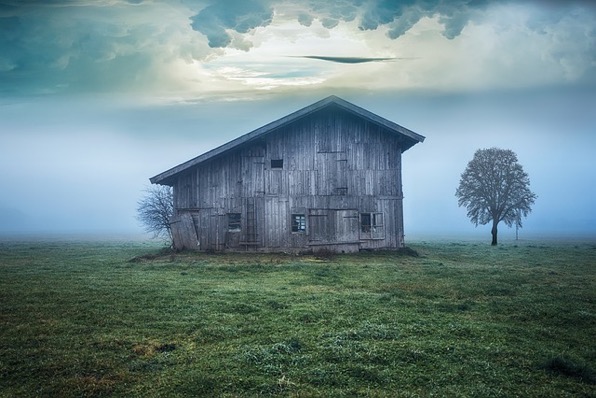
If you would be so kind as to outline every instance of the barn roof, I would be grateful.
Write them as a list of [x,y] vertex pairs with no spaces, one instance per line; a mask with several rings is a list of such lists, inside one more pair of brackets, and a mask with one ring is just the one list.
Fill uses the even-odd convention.
[[257,139],[276,130],[277,129],[330,106],[336,106],[368,121],[383,127],[389,131],[394,133],[400,135],[403,140],[403,152],[419,142],[423,142],[425,137],[384,118],[340,98],[336,96],[332,95],[317,102],[261,127],[200,155],[192,159],[150,178],[151,183],[169,185],[170,179],[180,173],[207,160],[222,154],[243,144]]

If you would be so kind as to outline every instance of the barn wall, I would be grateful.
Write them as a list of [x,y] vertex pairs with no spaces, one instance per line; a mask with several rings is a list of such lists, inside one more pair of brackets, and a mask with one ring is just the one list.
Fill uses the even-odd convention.
[[[325,109],[260,138],[258,142],[249,142],[226,154],[203,162],[178,178],[174,186],[177,215],[190,214],[194,223],[197,243],[193,248],[204,250],[309,250],[329,249],[341,251],[355,251],[363,249],[397,248],[403,245],[401,162],[401,151],[399,136],[345,111]],[[382,214],[382,226],[372,231],[361,231],[361,213]],[[304,214],[306,218],[306,232],[291,232],[291,214]],[[241,217],[241,229],[229,231],[228,219],[230,213],[239,213]],[[283,160],[283,167],[277,169],[272,161]]]

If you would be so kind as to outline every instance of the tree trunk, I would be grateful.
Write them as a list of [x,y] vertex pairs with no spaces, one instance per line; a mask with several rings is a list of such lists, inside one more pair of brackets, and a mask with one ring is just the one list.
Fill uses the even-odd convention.
[[493,223],[491,232],[492,236],[492,240],[491,244],[492,246],[496,246],[497,244],[497,227],[498,221],[493,220]]

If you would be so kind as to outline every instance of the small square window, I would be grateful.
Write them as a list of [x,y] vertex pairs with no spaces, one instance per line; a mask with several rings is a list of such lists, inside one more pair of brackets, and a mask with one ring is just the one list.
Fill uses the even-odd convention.
[[283,167],[283,159],[271,159],[271,169],[282,169]]
[[292,214],[292,220],[291,224],[292,228],[292,232],[305,232],[306,230],[306,218],[304,214]]
[[228,216],[228,231],[231,232],[240,232],[241,230],[241,213],[229,213]]

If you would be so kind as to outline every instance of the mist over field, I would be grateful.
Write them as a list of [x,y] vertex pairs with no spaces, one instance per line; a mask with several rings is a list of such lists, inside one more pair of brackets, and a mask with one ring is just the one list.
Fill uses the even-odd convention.
[[[461,174],[477,149],[495,146],[513,150],[530,178],[532,191],[539,195],[519,237],[570,237],[596,238],[596,177],[593,149],[596,145],[596,116],[592,108],[596,101],[596,9],[591,2],[460,2],[448,6],[433,2],[389,5],[384,2],[292,2],[270,0],[224,3],[212,1],[172,2],[3,2],[0,13],[0,234],[143,234],[135,215],[136,205],[150,177],[327,96],[334,94],[426,137],[426,141],[406,151],[403,157],[405,239],[426,236],[489,237],[490,226],[473,227],[454,195]],[[516,231],[500,225],[501,238],[514,238]]]

